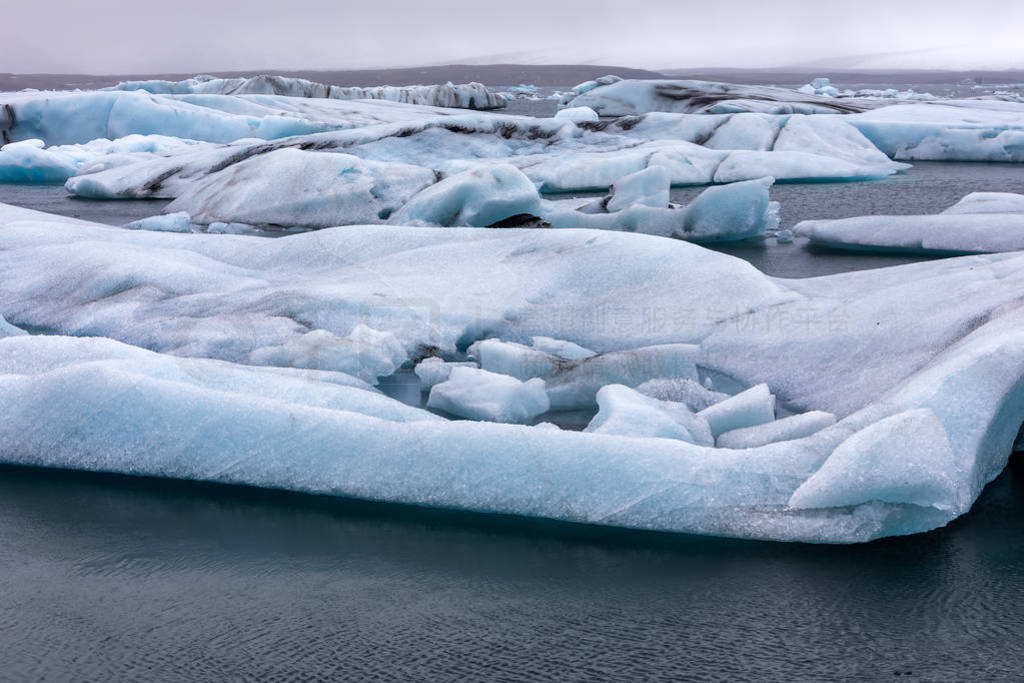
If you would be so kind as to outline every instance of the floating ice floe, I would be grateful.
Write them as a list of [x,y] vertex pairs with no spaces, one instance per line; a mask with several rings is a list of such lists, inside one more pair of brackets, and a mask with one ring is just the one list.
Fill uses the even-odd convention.
[[904,160],[1024,162],[1024,103],[975,100],[943,100],[932,102],[895,105],[849,116],[844,119],[853,125],[877,147],[893,159]]
[[503,108],[505,101],[480,83],[431,85],[360,87],[343,87],[315,82],[299,78],[265,75],[249,77],[221,78],[198,76],[180,81],[154,80],[122,82],[103,90],[114,91],[145,91],[156,94],[276,95],[280,96],[348,100],[385,100],[399,103],[480,110]]
[[[577,207],[571,201],[545,201],[541,211],[542,218],[556,228],[589,228],[638,232],[701,242],[737,240],[763,235],[779,226],[779,204],[770,200],[769,189],[775,180],[771,177],[711,187],[705,190],[687,206],[664,204],[657,208],[649,204],[667,197],[669,188],[665,174],[661,169],[652,168],[626,177],[627,192],[620,192],[616,182],[612,194],[596,202]],[[648,179],[661,179],[664,183],[660,193]],[[633,180],[646,184],[642,189],[629,187]]]
[[866,107],[858,103],[837,101],[831,97],[774,87],[742,85],[695,80],[620,80],[610,83],[594,85],[579,92],[567,105],[573,107],[588,106],[602,116],[624,116],[652,112],[715,114],[750,112],[770,114],[799,114],[845,113],[863,111]]
[[[0,338],[0,454],[5,462],[215,481],[639,528],[786,540],[851,542],[933,529],[966,512],[985,484],[1003,469],[1024,417],[1024,255],[990,254],[802,280],[769,279],[745,262],[683,242],[621,232],[365,226],[330,229],[271,240],[257,237],[125,230],[0,206],[0,313],[15,327],[44,333]],[[585,433],[478,421],[451,421],[388,398],[364,382],[407,358],[460,357],[479,339],[528,341],[537,335],[596,351],[596,355],[562,364],[541,383],[550,406],[595,406],[610,392],[609,410],[643,411],[642,434]],[[668,391],[664,379],[690,380],[677,396],[686,397],[707,372],[756,389],[713,402],[699,412],[725,443],[788,439],[744,448],[714,448],[656,434],[668,424],[635,394],[608,385]],[[521,420],[544,405],[538,390],[527,400],[516,377],[476,382],[483,371],[458,366],[449,373],[475,378],[451,394],[452,404],[487,419],[509,415]],[[329,360],[340,339],[358,337],[363,355],[345,367]],[[809,435],[796,438],[786,413],[832,412],[838,422],[807,416]],[[774,395],[785,412],[769,414]]]
[[794,233],[808,238],[812,243],[835,248],[940,255],[973,254],[1024,250],[1024,195],[1009,193],[973,193],[940,214],[900,216],[865,216],[842,219],[803,221],[794,227]]
[[41,138],[49,146],[80,145],[100,138],[108,142],[132,135],[158,135],[190,140],[224,143],[245,139],[270,139],[391,122],[423,119],[461,113],[457,110],[370,100],[350,101],[302,98],[268,95],[158,95],[140,91],[43,91],[39,92],[0,93],[0,144]]

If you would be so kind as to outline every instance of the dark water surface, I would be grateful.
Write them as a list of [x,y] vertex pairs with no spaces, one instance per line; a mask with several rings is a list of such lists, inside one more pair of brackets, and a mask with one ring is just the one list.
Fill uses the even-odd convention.
[[0,467],[0,679],[103,681],[261,680],[570,681],[613,680],[1021,680],[1024,662],[1024,471],[1011,468],[987,489],[970,514],[938,532],[850,547],[802,546],[611,531],[233,488]]

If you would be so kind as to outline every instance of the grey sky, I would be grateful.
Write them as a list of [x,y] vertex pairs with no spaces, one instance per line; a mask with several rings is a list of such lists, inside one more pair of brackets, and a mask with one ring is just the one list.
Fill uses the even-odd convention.
[[5,0],[0,25],[0,72],[60,72],[117,73],[175,71],[343,68],[431,64],[457,62],[598,63],[655,68],[707,66],[770,67],[813,62],[858,68],[1024,68],[1024,3],[1020,0],[864,0],[836,2],[829,0],[571,0],[364,0],[358,3],[341,0],[172,0],[165,2],[138,0]]

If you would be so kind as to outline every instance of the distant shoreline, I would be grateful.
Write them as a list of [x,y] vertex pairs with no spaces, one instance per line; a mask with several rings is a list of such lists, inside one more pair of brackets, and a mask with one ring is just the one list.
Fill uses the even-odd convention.
[[[343,70],[280,70],[256,69],[244,71],[209,71],[210,76],[229,77],[269,74],[304,78],[337,86],[360,86],[436,84],[450,81],[458,83],[477,81],[489,86],[528,84],[544,87],[566,87],[607,74],[615,74],[625,78],[655,79],[660,78],[682,78],[752,84],[803,84],[818,76],[827,76],[838,84],[955,84],[967,82],[973,84],[1024,83],[1024,70],[995,71],[979,70],[867,70],[795,68],[773,69],[710,68],[670,69],[661,72],[610,65],[532,65],[510,64],[456,65],[382,69]],[[181,80],[197,74],[183,72],[147,74],[20,74],[0,73],[0,90],[8,91],[26,88],[49,89],[94,89],[116,84],[121,81],[154,79]]]

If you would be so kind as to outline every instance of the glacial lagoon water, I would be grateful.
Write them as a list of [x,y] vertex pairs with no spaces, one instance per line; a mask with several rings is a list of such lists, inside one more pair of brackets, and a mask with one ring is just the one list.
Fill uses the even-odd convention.
[[[987,489],[970,514],[933,533],[850,547],[816,547],[640,533],[189,483],[0,466],[0,680],[58,679],[73,670],[78,680],[659,680],[1020,680],[1024,668],[1024,467],[1011,467]],[[907,174],[876,182],[777,185],[784,227],[806,218],[937,212],[973,190],[1024,191],[1024,175],[1013,165],[919,164]],[[777,276],[800,277],[907,262],[910,258],[820,251],[765,241],[718,246]],[[161,211],[164,202],[98,202],[68,198],[61,187],[0,186],[1,201],[117,225]],[[675,201],[688,201],[700,188],[675,189]]]
[[1019,680],[1024,664],[1024,468],[1010,469],[986,489],[970,514],[933,533],[854,546],[810,546],[638,533],[433,511],[228,487],[0,467],[0,680],[63,680],[70,671],[78,681],[287,680],[319,681],[866,680],[972,681]]

